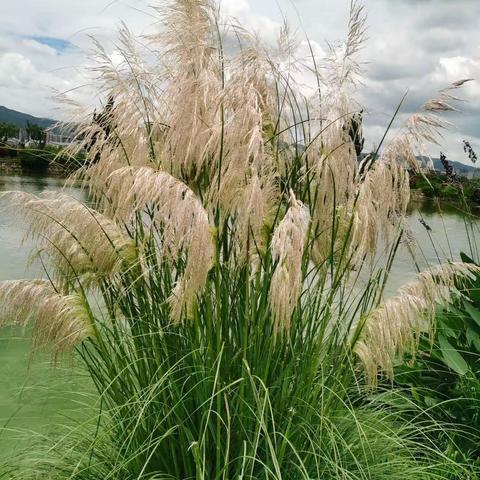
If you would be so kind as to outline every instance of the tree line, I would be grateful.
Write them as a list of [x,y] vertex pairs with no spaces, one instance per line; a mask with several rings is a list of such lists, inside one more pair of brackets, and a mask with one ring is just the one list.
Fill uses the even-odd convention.
[[[28,137],[32,141],[36,142],[39,148],[44,148],[46,144],[47,138],[47,134],[45,129],[37,124],[27,121],[25,129]],[[8,122],[0,122],[0,142],[5,143],[9,140],[7,139],[18,137],[20,131],[20,127],[14,123]]]

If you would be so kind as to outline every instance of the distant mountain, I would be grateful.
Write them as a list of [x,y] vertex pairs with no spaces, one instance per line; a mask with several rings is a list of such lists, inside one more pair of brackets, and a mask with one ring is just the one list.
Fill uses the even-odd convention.
[[[449,162],[457,173],[465,173],[474,172],[478,173],[479,172],[479,168],[469,165],[464,164],[460,162],[456,161],[449,160]],[[435,170],[444,171],[444,168],[440,160],[435,158],[433,161],[434,166]]]
[[44,128],[49,128],[53,126],[56,122],[55,120],[45,118],[41,118],[37,117],[10,109],[0,105],[0,122],[7,122],[12,123],[16,125],[21,128],[25,127],[27,122],[34,123]]
[[[480,168],[469,165],[464,164],[460,162],[448,159],[449,163],[451,164],[454,169],[456,173],[465,175],[469,173],[473,173],[480,176]],[[444,172],[444,168],[439,158],[432,158],[434,169],[441,172]],[[423,165],[427,165],[427,161],[426,157],[417,157],[419,161],[421,161]]]

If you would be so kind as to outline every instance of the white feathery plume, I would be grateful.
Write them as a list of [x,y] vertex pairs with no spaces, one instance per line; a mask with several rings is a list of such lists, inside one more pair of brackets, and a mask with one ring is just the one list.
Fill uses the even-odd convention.
[[0,282],[0,304],[1,308],[0,325],[10,323],[25,326],[32,322],[35,343],[42,345],[50,343],[55,353],[69,351],[88,337],[94,334],[90,318],[82,300],[79,295],[61,295],[53,288],[49,282],[42,280],[19,280]]
[[430,142],[438,144],[440,129],[450,126],[451,124],[437,115],[440,113],[458,111],[451,103],[462,100],[451,93],[466,84],[471,79],[465,79],[454,82],[440,91],[437,96],[429,100],[422,105],[420,112],[411,116],[408,120],[406,126],[414,140],[421,144],[423,142]]
[[206,160],[218,150],[221,128],[220,106],[222,90],[222,75],[219,57],[219,48],[215,20],[215,10],[211,0],[179,0],[163,4],[158,10],[164,21],[165,31],[158,35],[157,41],[161,42],[164,60],[168,64],[167,79],[163,100],[167,106],[165,121],[168,126],[164,150],[162,167],[180,178],[189,179],[200,174]]
[[[347,241],[348,245],[348,259],[354,267],[360,267],[366,257],[373,259],[380,236],[388,241],[395,226],[399,224],[405,215],[410,196],[408,166],[420,169],[415,155],[421,151],[425,142],[438,141],[440,129],[449,125],[437,114],[454,110],[450,103],[457,99],[450,91],[460,88],[467,80],[462,80],[455,83],[440,92],[438,96],[426,102],[419,113],[412,116],[406,122],[404,131],[393,140],[384,150],[379,158],[369,165],[365,162],[366,173],[361,171],[350,141],[345,136],[345,130],[339,121],[327,129],[322,137],[322,154],[317,162],[317,180],[316,185],[319,197],[313,215],[316,238],[313,249],[315,263],[320,264]],[[341,113],[341,107],[336,113]]]
[[147,55],[140,54],[139,47],[145,47],[140,37],[135,38],[125,25],[121,26],[116,50],[113,56],[106,52],[100,43],[96,42],[93,57],[95,65],[91,70],[99,87],[99,92],[107,101],[100,111],[83,113],[72,121],[75,126],[76,141],[68,148],[70,154],[86,154],[86,160],[74,177],[82,179],[97,200],[103,193],[102,188],[106,178],[114,169],[129,165],[142,165],[155,166],[159,162],[154,157],[163,149],[165,125],[164,121],[165,113],[161,99],[163,80],[163,74],[156,64],[149,64]]
[[437,142],[440,134],[439,130],[445,127],[449,124],[439,117],[438,113],[456,110],[450,103],[458,98],[452,95],[451,91],[460,88],[467,80],[461,80],[440,91],[438,96],[426,102],[422,107],[420,112],[411,116],[405,124],[405,130],[388,145],[378,160],[369,165],[365,164],[367,171],[359,176],[355,204],[351,209],[353,213],[352,236],[350,243],[350,248],[353,264],[359,266],[368,254],[373,259],[380,234],[387,242],[390,237],[392,228],[399,224],[405,216],[410,197],[409,176],[406,165],[418,170],[419,166],[415,153],[420,152],[425,142]]
[[388,162],[388,163],[401,162],[418,171],[420,167],[415,154],[424,152],[424,145],[427,143],[433,143],[438,144],[441,137],[441,130],[449,127],[451,124],[439,116],[439,114],[457,111],[451,103],[461,99],[451,93],[460,88],[471,79],[465,79],[454,82],[440,91],[438,95],[424,103],[419,112],[410,116],[405,123],[404,130],[396,137],[389,144],[382,153],[381,160]]
[[189,311],[194,303],[197,294],[202,290],[213,262],[214,252],[212,233],[207,212],[193,191],[184,183],[167,173],[156,171],[147,167],[124,167],[112,173],[109,178],[106,189],[106,194],[111,203],[112,213],[127,222],[132,219],[133,212],[141,212],[148,208],[149,213],[162,232],[162,254],[168,258],[174,258],[182,252],[186,253],[187,259],[183,275],[174,290],[171,299],[174,318],[178,320],[185,308]]
[[44,253],[48,254],[56,271],[60,283],[73,275],[80,276],[90,273],[97,273],[101,278],[117,273],[124,263],[131,264],[136,262],[136,249],[134,241],[130,238],[110,219],[66,194],[55,192],[45,192],[37,196],[23,192],[3,192],[0,196],[8,199],[9,208],[17,208],[21,210],[28,224],[28,235],[38,240],[40,244],[37,249],[37,253]]
[[350,248],[354,264],[360,265],[366,255],[370,254],[372,259],[375,253],[380,233],[387,242],[392,228],[402,222],[410,199],[409,176],[406,165],[418,170],[419,165],[416,159],[416,153],[421,151],[424,143],[429,142],[437,143],[440,135],[440,130],[449,124],[437,114],[456,110],[450,103],[459,99],[450,93],[459,88],[469,80],[461,80],[444,89],[434,98],[426,102],[422,107],[420,112],[413,115],[407,120],[404,131],[388,145],[379,159],[367,167],[367,171],[358,180],[357,196],[353,213],[352,237]]
[[271,244],[272,259],[277,264],[271,282],[269,300],[274,315],[277,330],[288,330],[291,320],[291,316],[299,300],[302,284],[302,259],[310,222],[310,217],[307,207],[297,200],[291,191],[290,207],[282,220],[276,228],[273,234]]
[[278,194],[272,175],[265,174],[261,175],[254,174],[245,189],[236,209],[237,216],[235,220],[235,244],[237,248],[238,256],[241,261],[248,261],[257,254],[261,254],[265,253],[266,227],[271,220],[278,200]]
[[344,245],[353,218],[354,202],[358,188],[358,160],[352,140],[348,134],[353,116],[359,109],[351,100],[352,92],[360,81],[362,70],[357,57],[365,40],[365,23],[366,19],[363,8],[359,2],[353,1],[351,5],[347,40],[341,44],[336,44],[331,47],[326,66],[326,76],[322,80],[326,81],[326,89],[322,98],[321,110],[317,115],[324,119],[324,130],[310,147],[310,156],[315,164],[314,171],[315,175],[314,194],[317,199],[313,210],[312,227],[315,237],[312,253],[315,261],[318,265],[325,265],[326,260],[336,251],[345,252]]
[[358,54],[364,45],[366,37],[366,26],[365,28],[366,19],[365,8],[359,1],[355,0],[351,2],[348,27],[348,34],[345,42],[333,46],[330,50],[330,56],[327,60],[331,65],[329,76],[329,84],[334,84],[341,87],[346,83],[356,83],[361,74],[362,69],[357,59]]
[[350,140],[346,137],[342,122],[338,121],[328,127],[321,139],[323,146],[319,152],[314,152],[313,156],[315,163],[315,189],[313,194],[316,198],[313,211],[312,227],[315,237],[312,253],[314,261],[319,265],[323,264],[328,257],[339,249],[343,251],[343,244],[351,219],[353,203],[358,186],[356,181],[358,164],[354,148]]
[[231,63],[222,98],[223,118],[223,127],[217,130],[221,135],[217,143],[222,142],[222,155],[211,170],[215,172],[207,198],[209,205],[220,206],[223,215],[227,215],[238,201],[252,176],[251,171],[256,172],[273,162],[266,143],[267,137],[272,135],[275,113],[271,80],[271,67],[266,57],[263,56],[259,45],[253,43],[250,37],[245,36],[245,41],[252,42],[243,47],[239,55]]
[[359,184],[354,209],[352,206],[353,220],[351,233],[350,252],[353,264],[359,267],[367,255],[373,260],[381,236],[386,242],[390,239],[392,231],[399,222],[405,216],[410,197],[409,180],[408,171],[399,163],[389,164],[380,161],[368,170]]
[[[338,107],[350,104],[350,89],[361,83],[362,69],[357,57],[365,42],[366,18],[364,7],[356,0],[351,2],[347,39],[344,42],[331,45],[329,54],[327,58],[325,67],[326,73],[325,78],[326,82],[325,86],[327,91],[324,100],[325,104],[324,107],[338,111]],[[349,113],[343,107],[343,114]]]
[[399,289],[398,294],[370,312],[361,327],[360,336],[354,347],[355,351],[362,362],[369,383],[375,384],[379,371],[384,372],[389,378],[393,377],[394,360],[396,356],[400,357],[406,352],[415,355],[421,333],[428,333],[431,337],[435,329],[435,309],[437,305],[448,305],[454,297],[461,294],[456,287],[455,280],[473,278],[480,273],[480,267],[472,264],[458,262],[446,264],[420,273],[414,281],[408,283]]

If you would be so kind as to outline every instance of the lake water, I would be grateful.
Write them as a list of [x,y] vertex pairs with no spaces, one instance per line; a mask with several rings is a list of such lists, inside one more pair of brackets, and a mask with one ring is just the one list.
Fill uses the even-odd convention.
[[[0,461],[31,441],[33,432],[47,433],[55,430],[59,424],[67,424],[72,416],[78,417],[79,410],[83,410],[83,404],[91,404],[92,400],[85,387],[87,381],[79,369],[66,366],[57,366],[53,368],[47,355],[39,353],[32,355],[32,344],[22,330],[7,328],[0,328]],[[2,203],[0,199],[0,280],[31,278],[42,275],[41,267],[36,264],[27,269],[27,261],[32,244],[21,242],[24,234],[22,217],[1,213]],[[65,182],[61,179],[34,177],[12,177],[0,176],[0,191],[19,190],[35,194],[48,190],[59,190]],[[69,189],[67,193],[83,198],[79,189]]]
[[[419,202],[412,202],[409,213],[408,221],[414,239],[413,248],[413,259],[412,252],[401,244],[393,263],[386,294],[390,295],[402,285],[413,278],[417,271],[449,261],[460,261],[460,251],[474,258],[479,258],[478,251],[480,244],[480,217],[475,212],[475,218],[467,222],[465,211],[460,206],[445,204],[439,205],[438,201],[430,200]],[[427,225],[428,229],[420,222],[422,221]]]
[[[86,404],[92,404],[85,379],[79,370],[51,366],[47,356],[39,354],[31,358],[31,344],[19,331],[4,327],[0,332],[0,460],[26,443],[20,436],[28,437],[30,430],[46,433],[55,429],[55,425],[67,423]],[[417,265],[421,268],[443,261],[450,258],[457,259],[460,251],[470,252],[470,247],[465,231],[464,217],[457,208],[443,206],[441,215],[436,205],[424,203],[413,207],[409,217],[409,223],[417,241],[416,254]],[[22,243],[23,225],[21,216],[9,217],[0,211],[0,280],[29,278],[41,275],[42,271],[39,265],[26,269],[27,260],[31,245]],[[20,190],[36,194],[46,190],[57,190],[61,188],[64,180],[38,177],[0,177],[0,191]],[[408,251],[402,246],[395,260],[388,285],[388,292],[393,291],[414,276],[416,267]],[[78,198],[84,199],[82,192],[74,187],[67,192]],[[430,232],[420,224],[420,217],[430,226]]]

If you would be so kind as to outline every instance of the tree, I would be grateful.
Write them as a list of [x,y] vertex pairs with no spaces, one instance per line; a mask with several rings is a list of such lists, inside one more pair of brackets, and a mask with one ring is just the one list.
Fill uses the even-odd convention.
[[344,127],[344,129],[348,134],[355,148],[356,154],[359,158],[362,153],[365,141],[363,134],[362,124],[363,122],[363,109],[359,112],[355,113],[350,117],[348,122]]
[[[95,110],[93,114],[92,125],[99,127],[93,134],[90,140],[86,145],[86,150],[89,152],[103,140],[110,140],[113,127],[113,120],[114,98],[113,96],[109,96],[108,100],[102,111],[98,115]],[[97,163],[100,158],[100,152],[98,151],[94,154],[93,163]]]
[[45,129],[36,124],[27,121],[26,131],[30,139],[34,141],[38,144],[39,148],[44,148],[46,144],[47,135]]
[[15,124],[6,122],[0,122],[0,141],[4,143],[10,138],[18,136],[19,129]]

